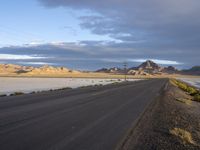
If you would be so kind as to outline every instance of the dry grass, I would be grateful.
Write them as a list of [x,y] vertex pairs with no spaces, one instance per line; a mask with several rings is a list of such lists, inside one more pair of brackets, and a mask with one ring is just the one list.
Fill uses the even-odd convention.
[[198,93],[197,89],[195,89],[195,88],[190,86],[185,83],[182,82],[178,80],[172,80],[174,83],[175,84],[181,89],[186,92],[190,94],[190,95],[194,95]]
[[21,92],[16,92],[12,94],[9,95],[12,96],[23,95],[25,93]]
[[195,143],[192,137],[192,134],[189,132],[183,129],[179,128],[175,128],[171,130],[170,129],[170,133],[175,136],[181,139],[184,144],[188,144],[187,143],[195,145]]
[[195,95],[193,100],[199,102],[200,102],[200,93],[199,93]]
[[177,86],[176,82],[175,81],[177,80],[173,79],[170,79],[170,83],[175,86]]
[[189,99],[180,98],[176,98],[176,101],[178,101],[182,103],[184,103],[188,105],[191,105],[192,101]]
[[196,87],[189,86],[189,85],[185,83],[175,79],[172,79],[170,80],[171,84],[172,84],[176,86],[181,89],[187,93],[194,98],[191,100],[195,101],[200,102],[200,91],[195,88]]

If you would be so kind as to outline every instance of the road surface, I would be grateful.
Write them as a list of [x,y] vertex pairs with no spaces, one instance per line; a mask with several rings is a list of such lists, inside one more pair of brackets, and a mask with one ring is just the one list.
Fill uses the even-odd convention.
[[128,129],[132,127],[133,123],[153,99],[158,95],[160,90],[167,81],[164,79],[152,79],[154,80],[149,80],[126,83],[122,83],[114,85],[110,85],[99,87],[90,87],[71,90],[67,90],[51,92],[46,92],[35,94],[22,95],[18,96],[4,97],[0,98],[0,150],[114,150],[117,145],[124,136]]

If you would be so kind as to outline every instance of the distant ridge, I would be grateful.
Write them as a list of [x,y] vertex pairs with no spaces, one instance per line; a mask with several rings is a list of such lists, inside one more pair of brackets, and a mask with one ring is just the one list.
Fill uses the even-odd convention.
[[15,74],[19,74],[36,75],[55,75],[60,74],[79,73],[79,71],[73,70],[67,69],[69,68],[61,67],[56,67],[45,65],[40,67],[26,66],[17,65],[11,64],[0,64],[0,74],[11,74],[9,75]]
[[161,66],[154,62],[150,60],[147,60],[139,65],[139,66],[128,68],[126,71],[122,68],[115,67],[109,68],[103,68],[96,71],[81,71],[69,69],[65,67],[56,67],[47,65],[39,66],[41,67],[26,66],[11,64],[0,64],[0,76],[33,76],[56,77],[56,76],[60,77],[66,77],[81,76],[87,77],[92,75],[94,77],[99,75],[103,73],[106,74],[113,74],[117,75],[124,74],[125,72],[129,75],[142,76],[163,75],[175,74],[186,75],[200,75],[200,66],[195,66],[190,69],[186,70],[179,70],[172,66],[164,67]]
[[[176,68],[172,66],[164,67],[159,66],[158,64],[150,60],[148,60],[144,62],[143,63],[136,67],[132,67],[128,69],[127,68],[127,73],[131,75],[151,75],[160,74],[158,75],[166,74],[170,74],[181,73]],[[124,70],[119,68],[114,70],[113,72],[113,68],[108,69],[104,68],[103,69],[97,70],[97,72],[112,73],[123,73],[124,71]]]
[[196,66],[192,67],[192,68],[187,70],[183,70],[184,75],[185,74],[194,75],[200,75],[200,66]]

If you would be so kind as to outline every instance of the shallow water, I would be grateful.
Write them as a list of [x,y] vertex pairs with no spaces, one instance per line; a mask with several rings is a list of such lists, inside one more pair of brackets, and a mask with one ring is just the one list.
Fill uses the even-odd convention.
[[[0,94],[10,94],[16,92],[20,92],[29,93],[35,91],[41,91],[53,89],[66,88],[64,87],[76,88],[84,86],[94,85],[98,85],[102,84],[103,85],[110,84],[116,82],[121,82],[124,80],[112,79],[98,79],[78,78],[24,78],[4,77],[0,77]],[[136,81],[140,79],[138,79],[129,79],[132,81]]]

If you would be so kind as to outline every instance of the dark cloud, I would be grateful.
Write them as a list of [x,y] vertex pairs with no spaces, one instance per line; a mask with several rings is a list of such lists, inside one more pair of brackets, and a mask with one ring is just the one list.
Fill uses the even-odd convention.
[[[171,59],[184,62],[186,66],[200,63],[199,62],[200,32],[200,1],[196,0],[168,0],[166,1],[154,0],[102,0],[83,0],[38,0],[47,7],[61,7],[72,8],[78,11],[80,9],[90,10],[91,14],[87,16],[80,16],[81,23],[80,26],[85,29],[89,29],[93,33],[101,35],[108,35],[114,39],[119,40],[121,43],[110,43],[102,48],[98,47],[95,50],[104,55],[103,52],[107,50],[116,51],[116,54],[123,53],[119,56],[125,56],[128,49],[128,56],[135,56],[147,58]],[[88,49],[93,49],[96,45],[90,43]]]
[[[121,43],[102,41],[82,41],[79,43],[52,43],[40,45],[36,45],[14,46],[10,47],[0,48],[0,62],[9,63],[15,63],[29,65],[41,65],[45,63],[58,66],[65,66],[70,68],[81,69],[94,70],[98,68],[107,67],[111,67],[115,66],[122,67],[124,61],[127,61],[130,67],[135,66],[141,63],[141,59],[157,59],[159,64],[162,60],[166,60],[173,61],[172,64],[176,65],[178,68],[182,68],[183,66],[190,67],[198,61],[192,57],[190,57],[190,54],[186,54],[189,56],[187,60],[189,63],[182,64],[182,62],[185,62],[185,54],[177,50],[166,50],[158,52],[139,47],[135,49],[131,47],[133,47],[134,43],[124,43],[126,42]],[[5,54],[8,55],[8,60],[5,59]],[[146,56],[143,56],[145,52]],[[1,60],[2,56],[4,59]],[[177,59],[177,54],[179,56]]]

